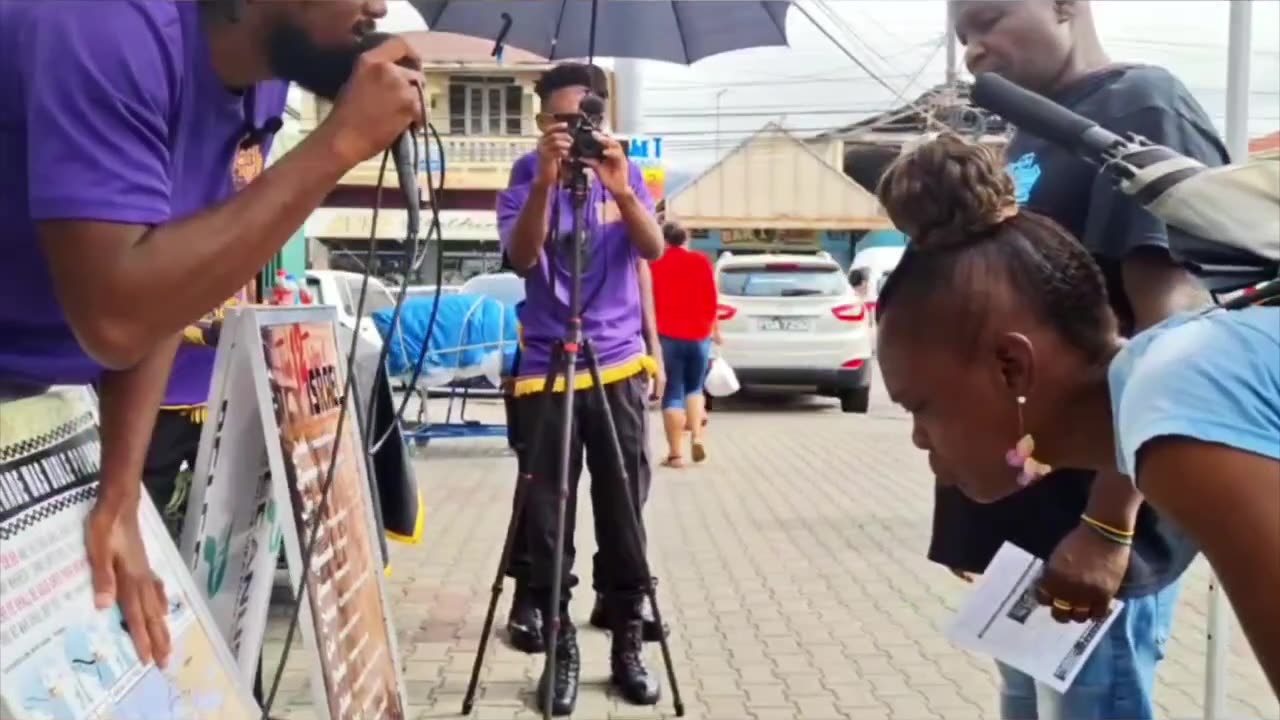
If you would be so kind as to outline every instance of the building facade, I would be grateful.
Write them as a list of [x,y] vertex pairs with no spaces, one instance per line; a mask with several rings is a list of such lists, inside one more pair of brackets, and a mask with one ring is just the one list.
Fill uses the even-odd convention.
[[[423,60],[424,90],[432,125],[440,136],[438,145],[432,138],[419,169],[424,202],[428,200],[427,179],[438,189],[435,198],[440,217],[442,255],[433,241],[424,246],[419,263],[408,263],[402,244],[406,224],[405,205],[392,169],[387,172],[379,202],[377,190],[381,157],[367,161],[349,172],[306,226],[314,263],[335,269],[364,271],[371,237],[376,239],[374,273],[388,278],[409,274],[411,284],[435,284],[438,272],[444,284],[458,284],[477,274],[497,270],[501,261],[495,212],[497,193],[506,187],[513,161],[536,148],[538,134],[535,117],[540,105],[533,88],[539,76],[552,65],[546,60],[514,48],[506,48],[500,59],[492,57],[492,42],[446,33],[415,32],[403,34]],[[312,98],[314,120],[320,122],[330,109],[327,102]],[[421,233],[426,234],[430,216],[424,208]],[[380,206],[376,230],[372,221],[375,202]]]
[[835,143],[814,145],[800,140],[775,123],[769,123],[733,149],[711,167],[666,198],[663,207],[665,217],[679,222],[691,231],[691,246],[714,259],[724,252],[748,253],[773,252],[805,253],[828,252],[845,268],[851,260],[856,242],[866,231],[889,228],[891,224],[873,194],[842,172],[838,164],[840,145]]

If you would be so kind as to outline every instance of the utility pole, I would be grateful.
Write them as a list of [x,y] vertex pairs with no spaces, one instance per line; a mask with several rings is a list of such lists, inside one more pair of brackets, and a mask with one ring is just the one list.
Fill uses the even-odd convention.
[[[1248,133],[1251,35],[1251,1],[1235,0],[1230,3],[1227,57],[1225,140],[1232,162],[1242,163],[1248,160]],[[1226,600],[1218,578],[1214,575],[1211,580],[1209,591],[1204,709],[1204,719],[1217,720],[1225,715],[1227,690],[1226,686],[1230,636],[1230,607]]]
[[617,115],[614,119],[613,130],[623,135],[638,135],[641,131],[643,115],[643,77],[642,60],[629,58],[619,58],[614,60],[614,72],[618,97]]
[[954,2],[947,1],[946,6],[946,26],[945,31],[946,57],[946,83],[949,88],[954,88],[957,78],[958,59],[957,54],[957,40],[955,28],[955,11]]

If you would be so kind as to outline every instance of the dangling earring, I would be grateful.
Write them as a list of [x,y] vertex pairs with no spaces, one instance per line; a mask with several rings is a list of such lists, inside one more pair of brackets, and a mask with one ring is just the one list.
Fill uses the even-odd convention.
[[1023,407],[1026,403],[1026,396],[1018,396],[1016,400],[1018,413],[1018,433],[1020,438],[1014,448],[1006,452],[1006,461],[1009,466],[1019,471],[1017,481],[1020,486],[1025,487],[1051,472],[1051,467],[1038,461],[1033,457],[1035,446],[1033,437],[1025,431],[1023,412]]

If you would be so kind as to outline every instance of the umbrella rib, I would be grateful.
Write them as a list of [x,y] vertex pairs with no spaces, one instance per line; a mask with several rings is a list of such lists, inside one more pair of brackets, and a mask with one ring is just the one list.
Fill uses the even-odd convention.
[[567,6],[568,0],[561,0],[560,10],[558,15],[554,34],[551,40],[551,52],[548,60],[555,61],[558,50],[558,43]]
[[691,60],[686,37],[682,27],[681,17],[677,7],[675,0],[671,0],[671,8],[676,28],[676,34],[680,40],[686,66],[691,64]]
[[[768,8],[762,0],[762,5],[767,17],[771,20],[782,36],[785,42],[787,41],[786,26],[787,11],[784,11],[781,23],[772,15],[774,14],[768,12]],[[792,1],[788,0],[788,9],[789,9]]]

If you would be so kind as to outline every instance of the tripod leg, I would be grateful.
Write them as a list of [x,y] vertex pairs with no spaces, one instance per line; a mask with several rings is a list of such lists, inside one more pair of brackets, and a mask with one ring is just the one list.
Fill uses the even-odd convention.
[[[631,492],[631,482],[625,466],[621,444],[601,376],[597,357],[590,341],[586,339],[583,343],[583,352],[592,381],[592,391],[604,410],[603,415],[605,428],[610,441],[612,458],[617,476],[624,485],[622,495],[625,499],[627,515],[631,520],[630,525],[633,543],[642,566],[645,582],[645,592],[650,604],[656,622],[660,628],[666,629],[656,597],[656,584],[648,563],[643,539],[640,531],[641,515]],[[675,714],[683,718],[684,708],[669,646],[668,636],[665,631],[660,634],[660,646],[668,679],[671,689]]]
[[[524,507],[528,486],[531,481],[530,469],[536,467],[539,453],[543,451],[543,438],[546,434],[538,431],[528,443],[527,452],[518,458],[518,475],[511,518],[508,525],[500,560],[491,590],[491,596],[465,696],[463,700],[462,715],[469,715],[473,708],[480,673],[491,634],[504,581]],[[563,355],[562,349],[558,344],[553,346],[547,375],[545,381],[547,389],[553,387]],[[552,406],[553,393],[547,392],[539,400],[543,408],[538,417],[546,417],[546,410]]]
[[[561,357],[564,368],[565,385],[561,421],[561,439],[556,519],[556,530],[553,559],[553,574],[551,580],[550,606],[548,610],[551,631],[546,642],[546,661],[545,674],[551,686],[543,693],[543,720],[551,720],[554,700],[557,657],[561,626],[560,600],[563,588],[564,552],[566,529],[567,502],[569,491],[571,458],[572,454],[576,368],[579,346],[577,342],[565,343]],[[580,325],[573,324],[571,337],[580,337]],[[548,383],[546,391],[549,397],[553,394],[554,387]]]

